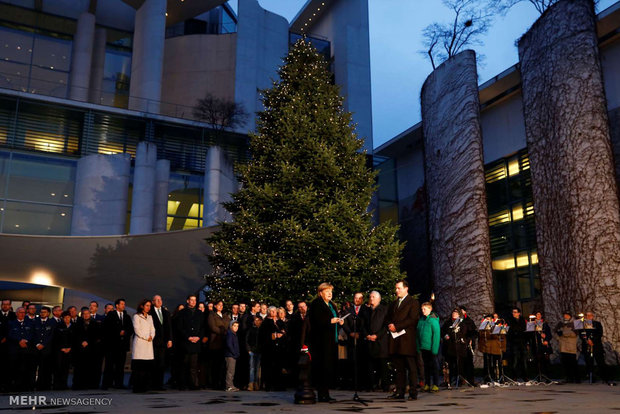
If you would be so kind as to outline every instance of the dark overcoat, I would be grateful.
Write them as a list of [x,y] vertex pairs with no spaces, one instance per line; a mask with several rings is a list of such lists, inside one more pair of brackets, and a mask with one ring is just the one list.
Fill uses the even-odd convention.
[[394,339],[390,333],[389,338],[389,354],[394,355],[415,356],[417,353],[416,339],[417,331],[417,323],[419,319],[420,307],[418,301],[409,295],[406,295],[399,307],[397,299],[390,305],[387,318],[386,325],[394,324],[397,333],[404,329],[406,333]]
[[386,320],[388,309],[387,305],[381,303],[375,308],[370,310],[370,315],[367,328],[367,335],[377,335],[376,341],[369,341],[369,355],[373,358],[388,358],[388,336],[389,334],[387,328]]
[[[337,339],[335,334],[337,327],[330,321],[334,317],[329,307],[320,296],[312,302],[308,312],[307,318],[312,334],[309,340],[309,348],[312,360],[312,372],[313,378],[318,387],[326,387],[329,379],[333,378],[334,370],[337,364]],[[336,305],[330,302],[334,309],[337,309]]]

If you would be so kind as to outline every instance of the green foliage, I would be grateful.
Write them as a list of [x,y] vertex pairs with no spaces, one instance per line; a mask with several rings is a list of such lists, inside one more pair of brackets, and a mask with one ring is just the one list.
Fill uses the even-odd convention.
[[263,92],[264,111],[258,113],[258,132],[250,138],[252,159],[247,165],[239,166],[241,189],[225,207],[233,214],[234,222],[221,224],[221,229],[208,240],[215,250],[210,259],[215,270],[207,279],[212,295],[230,300],[265,300],[276,304],[288,299],[296,300],[307,299],[315,295],[317,286],[326,280],[335,286],[334,295],[337,300],[350,299],[354,292],[376,289],[383,293],[392,292],[394,282],[402,276],[399,268],[402,246],[396,237],[396,226],[386,224],[373,227],[368,207],[375,189],[375,173],[367,167],[365,154],[361,152],[363,142],[355,135],[351,114],[343,110],[343,101],[337,86],[333,85],[325,62],[308,42],[300,40],[291,49],[279,71],[280,80],[273,83],[273,87]]

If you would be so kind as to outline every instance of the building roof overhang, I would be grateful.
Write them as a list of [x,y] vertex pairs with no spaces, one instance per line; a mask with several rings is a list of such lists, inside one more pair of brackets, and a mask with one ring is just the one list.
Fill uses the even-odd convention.
[[[227,2],[227,0],[167,0],[167,8],[166,27],[192,18],[217,7]],[[141,7],[145,0],[121,0],[125,3],[137,10]]]

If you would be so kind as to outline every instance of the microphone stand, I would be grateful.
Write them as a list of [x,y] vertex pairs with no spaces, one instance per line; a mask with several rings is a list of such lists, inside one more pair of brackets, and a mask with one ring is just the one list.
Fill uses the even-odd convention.
[[[518,383],[504,373],[503,358],[503,350],[502,343],[507,339],[501,339],[506,337],[506,333],[502,333],[501,327],[498,336],[498,340],[500,344],[499,348],[500,350],[499,371],[500,375],[497,382],[501,384],[514,385]],[[505,320],[503,324],[506,324]]]
[[[368,403],[373,401],[371,400],[362,399],[358,394],[358,376],[357,353],[357,342],[359,334],[357,327],[357,323],[358,315],[353,315],[353,331],[356,335],[354,338],[353,345],[354,343],[353,350],[354,378],[354,394],[352,400],[345,400],[339,402],[354,402],[359,403],[365,406],[368,406]],[[362,309],[360,305],[360,313]]]

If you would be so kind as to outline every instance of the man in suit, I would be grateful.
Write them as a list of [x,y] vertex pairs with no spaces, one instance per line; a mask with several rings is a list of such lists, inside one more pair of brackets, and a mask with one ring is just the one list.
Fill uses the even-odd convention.
[[34,332],[35,362],[37,365],[38,371],[36,387],[38,391],[45,390],[50,390],[52,385],[52,377],[54,366],[54,356],[52,350],[53,336],[57,322],[51,316],[51,309],[46,306],[42,306],[40,313],[40,317],[35,320],[34,325]]
[[213,388],[218,389],[224,389],[224,379],[225,369],[224,362],[225,340],[230,321],[229,316],[223,313],[223,309],[224,305],[222,300],[217,300],[214,304],[214,311],[209,313],[207,317],[208,328],[210,334],[209,345],[209,349],[211,360],[211,379]]
[[246,335],[248,330],[251,326],[250,318],[252,318],[248,311],[246,303],[241,302],[239,305],[239,329],[237,333],[237,337],[239,341],[240,356],[236,363],[236,368],[234,382],[237,387],[241,389],[247,389],[249,381],[249,353],[246,346]]
[[201,350],[201,346],[202,342],[205,337],[204,318],[203,312],[199,311],[196,306],[197,300],[196,295],[189,295],[187,298],[187,305],[178,315],[179,330],[183,339],[183,344],[178,344],[184,347],[184,371],[180,380],[180,389],[184,389],[188,381],[190,389],[199,389],[198,364],[198,357]]
[[366,339],[368,343],[369,358],[368,362],[369,376],[372,388],[380,386],[383,391],[387,392],[389,389],[389,383],[387,361],[388,355],[388,334],[386,328],[387,306],[381,302],[381,294],[375,290],[370,293],[370,314],[367,321],[366,332]]
[[306,318],[308,309],[307,302],[302,301],[297,304],[297,312],[294,312],[290,319],[288,326],[288,332],[290,348],[290,353],[292,374],[291,376],[294,384],[297,384],[299,377],[299,373],[298,362],[302,345],[302,338],[304,327],[306,324]]
[[150,311],[155,329],[156,334],[153,340],[154,360],[154,368],[152,384],[152,388],[156,390],[164,390],[163,385],[163,380],[166,367],[166,351],[173,346],[172,337],[172,328],[170,312],[163,306],[163,302],[160,295],[154,295],[152,300],[153,306]]
[[60,306],[57,305],[52,308],[52,317],[56,323],[57,324],[61,323],[61,316],[63,312],[63,310],[61,306]]
[[89,311],[92,321],[99,321],[103,322],[105,318],[105,316],[97,313],[98,311],[98,302],[96,301],[91,301],[89,305]]
[[16,318],[16,314],[11,309],[11,301],[7,299],[3,299],[1,303],[0,318],[6,318],[8,321],[17,319]]
[[[104,357],[104,350],[102,341],[101,340],[96,348],[91,350],[93,361],[92,360],[93,365],[92,380],[98,382],[89,385],[89,388],[98,388],[101,380],[101,374]],[[100,337],[103,335],[103,323],[105,319],[105,314],[98,314],[98,301],[91,301],[89,305],[89,311],[91,319],[91,323],[94,323],[96,332],[98,332]]]
[[[9,366],[8,347],[8,341],[9,321],[16,319],[15,313],[11,309],[11,301],[6,299],[1,301],[0,314],[0,366]],[[8,391],[10,380],[9,375],[0,375],[0,391]]]
[[[360,292],[356,292],[353,298],[353,305],[349,307],[347,311],[349,315],[344,321],[343,329],[348,338],[347,345],[348,364],[351,372],[349,376],[358,389],[366,390],[369,388],[367,370],[367,360],[368,356],[367,349],[367,342],[364,340],[366,336],[366,328],[368,317],[369,308],[364,303],[364,295]],[[357,383],[353,375],[357,372]]]
[[105,365],[102,385],[102,389],[107,389],[112,386],[120,389],[124,389],[124,368],[126,359],[130,346],[130,339],[133,334],[133,324],[131,318],[125,310],[125,300],[121,298],[115,301],[115,310],[111,311],[107,314],[103,324],[104,338],[104,343]]
[[16,319],[9,322],[8,341],[8,345],[10,364],[11,369],[8,371],[14,375],[13,382],[13,390],[18,391],[28,391],[33,390],[34,386],[33,380],[34,376],[32,373],[35,367],[34,362],[33,346],[34,338],[34,324],[30,319],[26,317],[26,311],[22,306],[16,310]]
[[406,383],[407,369],[409,374],[409,400],[417,400],[417,367],[416,360],[417,356],[416,337],[420,308],[418,301],[408,294],[408,284],[405,280],[401,280],[396,283],[395,288],[397,299],[390,306],[387,319],[388,329],[390,331],[389,342],[389,351],[393,361],[396,371],[396,392],[389,397],[393,399],[404,399],[404,395],[406,387]]
[[26,309],[27,311],[26,317],[32,321],[34,324],[34,322],[37,317],[37,309],[35,304],[30,303]]

